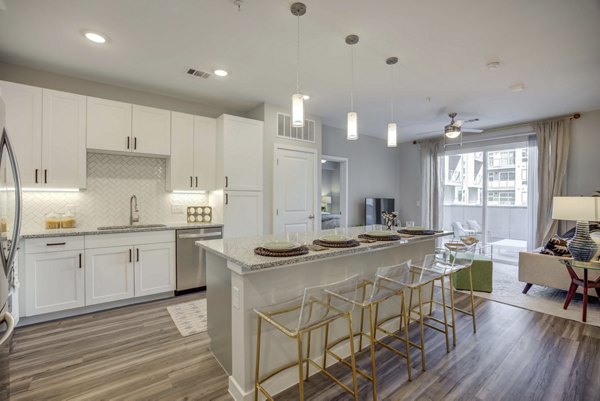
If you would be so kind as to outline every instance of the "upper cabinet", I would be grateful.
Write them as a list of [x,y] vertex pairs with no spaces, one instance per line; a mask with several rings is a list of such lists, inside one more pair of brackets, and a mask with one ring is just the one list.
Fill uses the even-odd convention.
[[6,127],[15,151],[19,166],[22,185],[26,187],[86,188],[86,137],[85,132],[86,122],[86,102],[84,96],[1,81],[2,96],[6,104]]
[[261,191],[263,174],[263,122],[255,120],[227,115],[222,115],[217,120],[217,153],[218,157],[217,170],[217,187],[229,190]]
[[110,100],[88,97],[87,102],[87,149],[105,152],[118,152],[135,153],[144,155],[167,156],[171,155],[170,144],[170,111],[120,102]]
[[168,190],[215,190],[216,140],[216,119],[191,115],[182,113],[171,112],[171,156],[169,164],[168,179]]

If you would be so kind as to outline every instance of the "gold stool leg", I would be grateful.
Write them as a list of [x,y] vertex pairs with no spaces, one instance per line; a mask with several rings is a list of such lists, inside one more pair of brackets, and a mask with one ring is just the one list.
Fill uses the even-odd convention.
[[302,338],[302,334],[298,334],[297,336],[298,354],[298,363],[299,385],[299,400],[304,401],[304,391],[303,368],[303,353]]
[[327,357],[328,343],[329,327],[329,323],[327,323],[325,327],[325,335],[324,344],[323,361],[322,368],[325,369],[326,369],[327,365]]
[[[361,313],[360,324],[360,331],[359,333],[363,333],[364,331],[364,312],[365,312],[364,308],[361,308],[360,313]],[[358,350],[359,352],[362,351],[362,347],[363,335],[361,334],[359,336],[359,343]],[[364,298],[364,293],[363,295],[363,300]]]
[[350,354],[351,360],[352,376],[354,396],[355,401],[358,401],[358,391],[356,371],[356,367],[353,336],[352,325],[352,317],[351,312],[347,314],[348,323],[349,337],[352,340],[349,342],[350,346]]
[[424,318],[423,314],[422,293],[422,286],[418,287],[419,310],[420,333],[421,341],[421,352],[422,370],[424,371],[426,370],[425,361],[425,353],[424,330]]
[[402,305],[401,307],[402,317],[404,320],[404,329],[405,345],[405,349],[407,364],[408,380],[412,382],[412,371],[410,357],[410,349],[409,338],[408,325],[406,309],[405,293],[403,290],[402,295]]
[[450,351],[449,343],[448,324],[447,317],[447,313],[446,308],[447,310],[445,291],[445,283],[444,285],[445,278],[443,275],[440,280],[441,282],[442,302],[443,312],[444,330],[445,338],[447,353],[451,352]]
[[369,306],[370,334],[370,345],[371,357],[372,379],[372,385],[373,401],[377,400],[376,387],[376,376],[375,353],[375,349],[376,327],[376,320],[374,320],[373,307],[372,303]]
[[262,318],[259,314],[257,325],[257,335],[256,352],[255,375],[254,401],[258,401],[258,396],[259,388],[258,390],[259,380],[259,376],[260,368],[259,364],[260,358],[261,333]]
[[451,308],[450,306],[451,311],[452,331],[453,342],[453,346],[456,346],[456,331],[455,310],[455,306],[453,284],[453,273],[450,273],[449,276],[450,294]]
[[431,288],[430,305],[429,315],[430,317],[433,313],[433,302],[435,285],[435,281],[434,279],[431,283]]
[[476,333],[476,319],[475,315],[474,296],[473,290],[472,269],[472,265],[468,267],[469,271],[469,278],[470,288],[471,308],[472,318],[473,328],[473,332]]
[[308,381],[309,377],[309,372],[310,364],[308,361],[310,357],[311,337],[311,332],[310,330],[307,334],[308,337],[307,340],[306,361],[307,359],[306,368],[305,380]]
[[412,317],[412,311],[413,293],[413,288],[410,288],[409,302],[408,313],[408,319],[407,324],[410,324]]

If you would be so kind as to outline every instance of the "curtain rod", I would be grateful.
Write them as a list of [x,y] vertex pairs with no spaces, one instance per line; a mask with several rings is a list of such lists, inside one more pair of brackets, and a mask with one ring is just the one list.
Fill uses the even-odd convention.
[[[568,115],[558,116],[541,120],[536,120],[534,121],[517,124],[506,126],[491,128],[487,130],[484,130],[484,132],[491,132],[501,130],[523,127],[544,121],[555,120],[569,117],[569,120],[579,119],[582,115],[579,113],[574,113]],[[420,144],[423,140],[413,140],[412,144]],[[481,142],[486,140],[481,138],[480,140],[468,141],[471,142]],[[507,135],[507,137],[516,136],[522,136],[526,134],[516,135]]]

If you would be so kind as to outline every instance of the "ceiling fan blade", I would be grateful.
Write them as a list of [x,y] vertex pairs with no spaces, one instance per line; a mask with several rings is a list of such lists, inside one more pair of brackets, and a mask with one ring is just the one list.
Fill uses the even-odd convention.
[[463,124],[466,123],[474,122],[479,121],[479,118],[475,118],[471,119],[463,121]]
[[420,136],[436,134],[443,134],[443,132],[439,130],[435,130],[435,131],[424,132],[415,134],[416,136]]
[[461,128],[461,131],[467,133],[482,133],[483,131],[482,129],[466,128]]
[[466,121],[460,120],[455,120],[453,124],[452,125],[456,127],[461,127],[465,122]]

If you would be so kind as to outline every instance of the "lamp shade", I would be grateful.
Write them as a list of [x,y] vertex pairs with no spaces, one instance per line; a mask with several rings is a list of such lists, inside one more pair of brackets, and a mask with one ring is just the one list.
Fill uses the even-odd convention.
[[357,113],[355,112],[348,112],[347,117],[347,140],[357,140],[358,138],[357,123]]
[[331,204],[332,202],[332,197],[330,196],[322,196],[321,201],[322,199],[322,203],[327,204]]
[[390,147],[396,147],[397,145],[397,127],[396,123],[389,123],[388,125],[387,140],[387,146]]
[[553,205],[552,218],[556,220],[585,221],[596,221],[600,220],[600,197],[553,197]]
[[292,127],[304,127],[304,107],[303,103],[304,101],[304,97],[301,93],[297,93],[292,95]]

